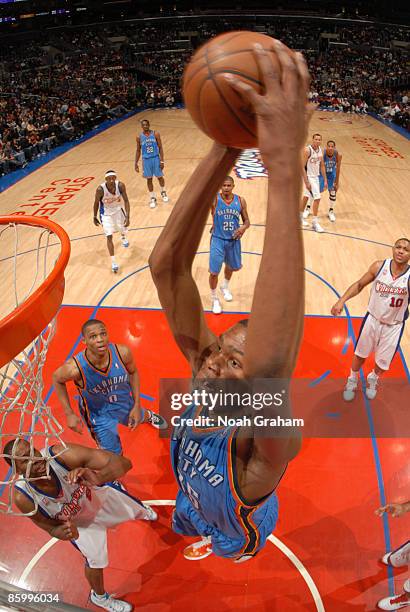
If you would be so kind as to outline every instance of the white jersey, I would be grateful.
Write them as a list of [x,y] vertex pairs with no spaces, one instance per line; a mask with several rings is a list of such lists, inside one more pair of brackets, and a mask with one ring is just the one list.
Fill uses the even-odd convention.
[[308,178],[317,178],[320,174],[320,167],[323,156],[323,152],[320,146],[317,151],[310,145],[308,145],[310,155],[306,163],[306,172]]
[[[59,461],[59,457],[50,459],[50,468],[56,477],[59,491],[56,497],[50,496],[36,488],[36,481],[30,483],[24,480],[17,481],[15,487],[37,502],[40,510],[50,518],[58,520],[72,520],[75,525],[85,527],[93,523],[96,516],[102,506],[105,486],[91,488],[83,484],[74,483],[70,484],[67,479],[68,469]],[[50,456],[53,449],[49,448]],[[44,451],[40,452],[45,455]]]
[[123,208],[123,198],[119,189],[119,182],[117,179],[115,182],[115,192],[114,194],[109,191],[105,182],[101,184],[104,193],[100,201],[100,211],[101,215],[110,215],[114,214]]
[[391,270],[392,259],[386,259],[380,269],[372,285],[368,308],[368,312],[376,319],[382,323],[390,325],[401,323],[408,317],[409,296],[410,266],[398,277],[393,276]]

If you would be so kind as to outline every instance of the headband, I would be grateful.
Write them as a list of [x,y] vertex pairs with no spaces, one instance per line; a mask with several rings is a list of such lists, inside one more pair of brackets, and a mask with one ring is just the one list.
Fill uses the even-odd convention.
[[114,171],[107,171],[105,174],[105,178],[106,178],[110,176],[117,176],[116,172]]

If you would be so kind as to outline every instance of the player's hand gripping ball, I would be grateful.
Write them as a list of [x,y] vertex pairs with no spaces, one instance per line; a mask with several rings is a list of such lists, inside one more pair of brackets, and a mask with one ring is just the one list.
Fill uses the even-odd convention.
[[[263,34],[245,31],[235,31],[217,36],[196,51],[185,69],[183,81],[183,91],[185,104],[192,118],[199,128],[212,139],[226,146],[243,149],[257,147],[256,121],[253,110],[237,91],[233,89],[223,75],[229,73],[254,87],[257,93],[264,95],[263,82],[254,52],[254,44],[259,43],[266,50],[271,52],[273,60],[279,71],[277,57],[273,49],[273,39]],[[284,47],[290,55],[294,53],[288,47]]]

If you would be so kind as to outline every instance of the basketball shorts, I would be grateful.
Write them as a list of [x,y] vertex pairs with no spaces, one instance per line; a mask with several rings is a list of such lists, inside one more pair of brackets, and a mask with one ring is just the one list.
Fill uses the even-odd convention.
[[[328,189],[329,193],[334,190],[334,186],[336,178],[336,174],[331,173],[333,174],[327,174]],[[320,191],[321,193],[325,190],[324,187],[324,180],[321,174],[319,178]]]
[[160,165],[160,160],[159,156],[142,159],[143,171],[143,178],[162,177],[163,175]]
[[242,266],[241,257],[241,245],[240,240],[231,239],[231,240],[224,239],[213,236],[211,238],[210,248],[209,271],[213,274],[219,274],[224,263],[230,268],[235,271],[239,270]]
[[86,560],[87,565],[92,568],[105,568],[108,564],[107,537],[107,529],[130,520],[141,519],[148,519],[148,514],[142,503],[138,498],[134,497],[115,484],[111,483],[92,490],[92,495],[98,495],[101,501],[101,506],[97,513],[90,523],[85,525],[76,525],[79,532],[79,538],[70,542],[82,553]]
[[114,232],[118,231],[122,234],[126,234],[127,230],[124,224],[125,222],[125,211],[121,208],[111,214],[105,214],[101,215],[101,221],[105,236],[111,236]]
[[317,177],[308,177],[311,187],[311,191],[307,190],[306,186],[304,184],[304,187],[303,196],[311,199],[316,200],[320,199],[320,195],[319,176]]
[[404,322],[396,324],[390,325],[380,322],[369,313],[367,313],[362,322],[355,349],[355,353],[358,357],[367,358],[371,353],[375,352],[375,362],[382,370],[388,370],[392,360],[399,346],[404,327]]
[[188,536],[194,536],[211,537],[212,550],[214,554],[221,557],[237,559],[244,555],[249,555],[254,556],[264,547],[267,539],[274,529],[276,525],[278,517],[278,501],[275,493],[269,500],[269,508],[264,519],[255,529],[251,538],[237,534],[236,537],[230,537],[224,533],[215,526],[207,523],[193,506],[187,497],[180,490],[177,495],[175,509],[172,518],[172,528],[177,533]]
[[79,407],[80,413],[88,427],[92,436],[100,448],[110,451],[116,454],[122,454],[122,447],[118,430],[118,425],[121,424],[127,427],[129,415],[134,403],[118,405],[111,404],[97,412],[89,413],[83,404],[81,397],[80,398]]

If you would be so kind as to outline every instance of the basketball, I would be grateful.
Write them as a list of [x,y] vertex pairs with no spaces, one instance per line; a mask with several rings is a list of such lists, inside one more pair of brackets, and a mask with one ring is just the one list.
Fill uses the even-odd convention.
[[[235,31],[219,35],[198,49],[186,67],[183,80],[183,94],[186,107],[195,123],[206,135],[223,145],[238,148],[253,148],[257,146],[256,122],[252,110],[222,76],[226,72],[241,78],[244,82],[253,86],[258,93],[264,93],[261,77],[253,49],[254,43],[260,43],[264,49],[271,51],[273,39],[267,35],[248,31]],[[276,54],[272,51],[272,56],[277,64]]]

